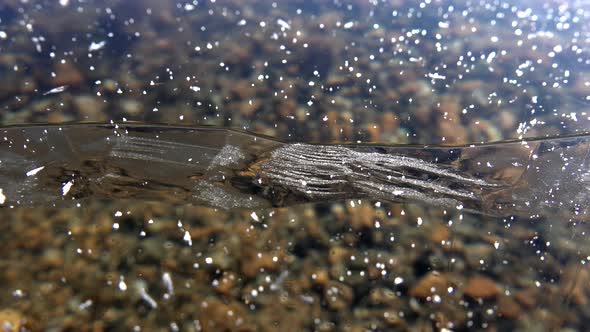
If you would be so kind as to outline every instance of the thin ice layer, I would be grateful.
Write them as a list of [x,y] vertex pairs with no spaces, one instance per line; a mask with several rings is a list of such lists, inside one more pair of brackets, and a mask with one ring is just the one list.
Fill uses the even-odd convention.
[[0,130],[0,188],[2,192],[2,206],[57,204],[91,198],[129,198],[200,204],[229,209],[287,205],[300,203],[353,198],[368,198],[374,200],[413,202],[503,216],[514,215],[533,217],[548,215],[564,215],[570,219],[587,219],[590,196],[590,174],[588,165],[590,152],[590,136],[580,136],[474,146],[442,147],[287,144],[244,133],[226,129],[156,126],[136,124],[86,125],[9,127]]

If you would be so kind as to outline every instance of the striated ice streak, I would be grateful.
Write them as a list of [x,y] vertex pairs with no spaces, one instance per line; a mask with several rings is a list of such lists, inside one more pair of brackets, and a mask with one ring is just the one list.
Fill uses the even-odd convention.
[[270,160],[261,166],[260,176],[266,179],[270,185],[283,186],[290,191],[312,198],[345,197],[362,196],[390,200],[408,199],[452,206],[466,200],[480,200],[476,192],[483,188],[496,186],[483,180],[459,174],[446,167],[420,159],[399,155],[370,152],[360,152],[344,146],[327,146],[303,144],[293,144],[284,146],[272,152]]

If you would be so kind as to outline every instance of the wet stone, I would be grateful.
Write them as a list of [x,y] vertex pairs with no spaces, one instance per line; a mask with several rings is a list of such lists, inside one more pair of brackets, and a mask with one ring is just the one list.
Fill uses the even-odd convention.
[[410,295],[416,297],[424,299],[430,297],[435,294],[444,294],[447,290],[449,283],[446,276],[442,274],[435,272],[430,272],[422,277],[410,290]]
[[354,294],[352,288],[342,283],[331,281],[325,286],[324,293],[324,299],[327,303],[329,308],[337,311],[344,310],[353,302]]
[[56,64],[54,69],[56,74],[55,77],[52,78],[51,83],[54,87],[65,86],[77,86],[81,85],[84,81],[84,77],[80,70],[73,64],[67,62],[65,63]]
[[496,283],[496,282],[489,278],[484,276],[474,276],[468,279],[467,283],[463,289],[464,294],[474,299],[490,299],[496,297],[500,293],[500,289]]
[[430,234],[430,238],[432,242],[439,245],[448,240],[449,240],[450,236],[450,231],[448,226],[439,224],[435,224],[434,226],[433,224]]
[[3,332],[16,332],[20,331],[23,318],[21,314],[17,311],[10,309],[2,309],[0,312],[0,330]]
[[521,308],[515,300],[510,296],[500,296],[498,299],[498,314],[503,317],[511,319],[518,319],[522,312]]
[[90,121],[106,121],[107,117],[104,111],[107,105],[107,104],[100,99],[99,98],[87,95],[81,95],[73,98],[73,102],[78,111],[82,115],[85,120]]

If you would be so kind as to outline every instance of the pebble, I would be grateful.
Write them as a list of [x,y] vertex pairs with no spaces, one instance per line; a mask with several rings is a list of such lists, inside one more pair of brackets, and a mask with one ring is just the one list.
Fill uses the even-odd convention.
[[387,112],[382,115],[381,123],[382,127],[382,132],[387,135],[393,136],[398,128],[399,126],[399,120],[395,113],[391,112]]
[[410,295],[416,297],[424,299],[431,296],[435,294],[441,295],[446,293],[449,282],[444,274],[436,272],[429,272],[418,281],[410,290]]
[[590,272],[585,268],[577,267],[571,264],[565,271],[561,280],[561,292],[577,305],[585,306],[589,303],[587,293],[590,288]]
[[119,107],[124,114],[131,116],[139,116],[142,112],[146,111],[145,110],[142,104],[138,101],[133,99],[128,99],[126,98],[119,101]]
[[350,306],[352,302],[354,297],[354,293],[351,287],[345,284],[338,282],[334,281],[330,281],[325,287],[324,292],[324,298],[327,303],[329,308],[337,311],[342,310],[346,310]]
[[450,237],[450,232],[449,227],[441,224],[436,224],[431,227],[430,235],[429,236],[431,241],[436,244],[440,245],[443,241],[447,241]]
[[52,78],[51,82],[52,86],[56,87],[61,86],[81,86],[84,82],[84,77],[78,68],[74,65],[69,62],[62,63],[56,64],[54,69],[56,76]]
[[460,144],[468,141],[469,133],[467,129],[463,126],[448,120],[443,120],[439,122],[438,131],[439,136],[444,139],[443,143],[448,144]]
[[519,305],[511,296],[507,296],[503,295],[498,298],[498,314],[503,317],[510,319],[518,319],[522,311]]
[[496,283],[496,282],[489,278],[484,276],[474,276],[468,279],[466,286],[463,289],[464,294],[474,299],[490,299],[496,297],[500,293],[500,289]]
[[78,111],[82,117],[86,121],[93,121],[100,122],[107,121],[108,119],[105,111],[107,104],[99,98],[89,95],[78,95],[73,98],[73,102]]
[[526,289],[517,291],[514,297],[517,302],[523,306],[528,309],[531,309],[535,307],[537,303],[539,294],[539,290],[536,288],[531,287]]
[[236,290],[235,286],[238,281],[239,277],[239,276],[232,272],[224,272],[222,276],[217,281],[215,289],[218,292],[226,295],[230,295],[232,291]]
[[10,309],[2,309],[0,312],[0,328],[2,332],[16,332],[20,331],[21,326],[23,319],[22,314],[17,311]]

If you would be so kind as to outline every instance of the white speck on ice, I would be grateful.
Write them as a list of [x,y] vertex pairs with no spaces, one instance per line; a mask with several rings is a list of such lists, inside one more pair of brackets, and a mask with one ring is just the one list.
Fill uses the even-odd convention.
[[428,77],[429,77],[434,80],[441,79],[446,79],[446,76],[442,75],[441,75],[438,73],[428,73]]
[[399,196],[403,194],[403,191],[401,190],[394,190],[392,193],[394,194],[392,195]]
[[190,246],[192,246],[192,238],[189,232],[187,231],[185,231],[183,238],[184,241]]
[[284,21],[284,20],[279,18],[277,21],[277,24],[281,26],[281,27],[285,29],[290,30],[291,28],[288,22]]
[[67,85],[63,85],[52,89],[44,93],[43,95],[46,95],[58,93],[65,91],[68,86]]
[[257,222],[259,221],[259,217],[257,216],[256,212],[252,212],[251,215],[252,219],[256,221]]
[[69,181],[63,185],[62,190],[62,194],[63,196],[67,195],[67,194],[70,190],[73,184],[73,181]]
[[237,24],[239,26],[243,26],[247,24],[245,23],[247,23],[245,19],[240,20]]
[[88,309],[88,308],[92,306],[93,302],[93,301],[89,299],[79,305],[79,309],[82,310]]
[[127,290],[127,286],[124,280],[122,279],[124,278],[121,278],[118,284],[118,286],[121,291],[125,291]]
[[155,309],[158,307],[157,303],[146,291],[144,287],[141,287],[139,290],[141,298],[151,307],[154,309]]
[[350,21],[350,22],[345,23],[343,27],[345,28],[343,29],[349,29],[353,27],[354,23],[355,22]]
[[6,200],[6,196],[4,195],[3,190],[4,189],[0,188],[0,204],[4,204]]
[[90,52],[96,51],[101,49],[106,45],[106,41],[101,41],[97,43],[93,42],[92,42],[89,47],[88,50]]
[[166,289],[168,294],[173,295],[174,293],[174,289],[172,280],[169,272],[164,272],[162,276],[162,280],[164,285]]
[[65,7],[66,6],[69,4],[69,0],[59,0],[59,3],[60,5]]
[[442,22],[442,21],[438,23],[439,28],[440,28],[444,29],[449,28],[449,22]]
[[486,59],[487,63],[491,63],[495,57],[496,56],[496,52],[493,51],[489,53]]
[[44,169],[45,167],[46,166],[42,166],[31,170],[26,173],[26,175],[27,177],[35,175],[40,171]]
[[0,39],[7,39],[7,37],[8,37],[6,32],[4,31],[0,31]]

